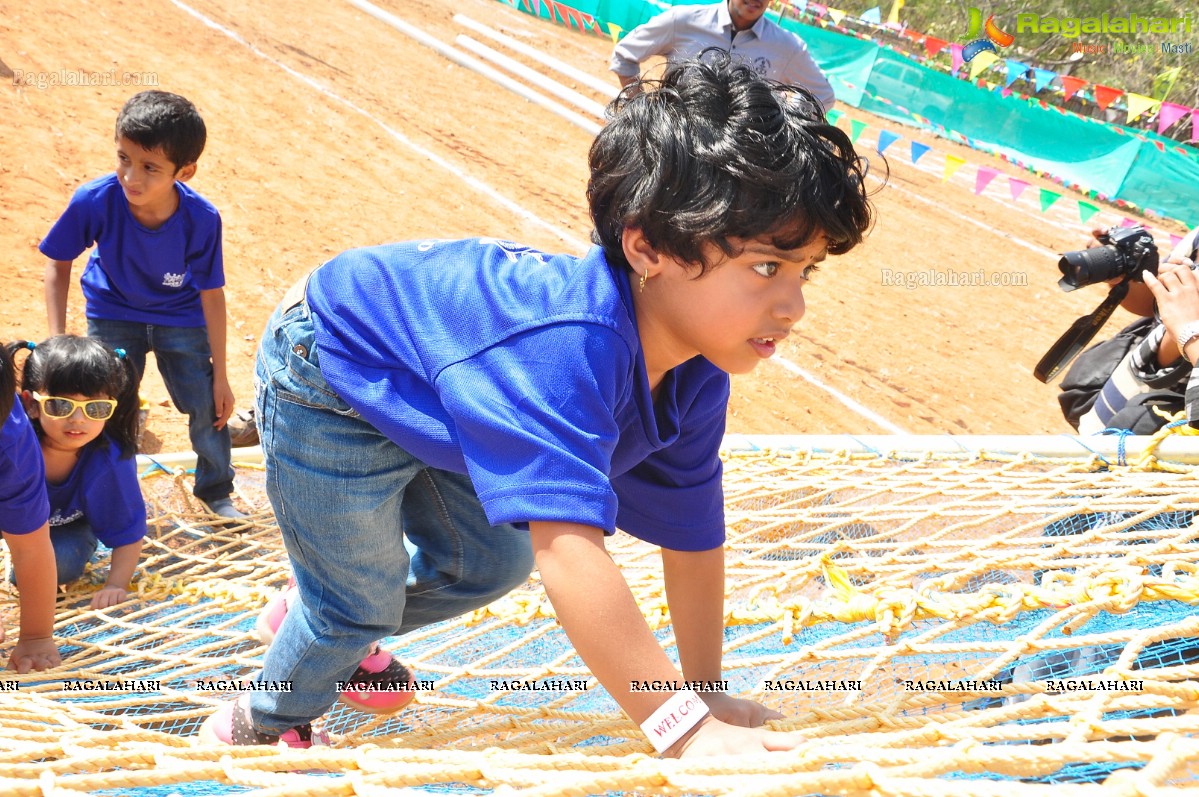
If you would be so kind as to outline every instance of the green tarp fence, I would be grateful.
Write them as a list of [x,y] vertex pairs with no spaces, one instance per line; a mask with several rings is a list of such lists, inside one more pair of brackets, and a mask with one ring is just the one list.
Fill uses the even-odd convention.
[[[1179,143],[1147,131],[1122,129],[1042,107],[1013,95],[1005,97],[924,66],[877,43],[784,19],[781,26],[800,35],[833,84],[840,102],[904,124],[917,123],[902,108],[970,139],[976,147],[1002,155],[1067,183],[1194,226],[1199,226],[1199,155],[1178,153]],[[673,5],[659,0],[572,0],[565,4],[626,32]],[[551,7],[540,0],[507,0],[523,10],[552,19]]]

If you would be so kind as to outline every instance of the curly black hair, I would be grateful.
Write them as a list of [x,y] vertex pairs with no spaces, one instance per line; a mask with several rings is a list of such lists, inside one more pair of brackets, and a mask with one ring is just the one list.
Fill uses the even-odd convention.
[[826,122],[822,106],[807,90],[760,78],[749,66],[714,48],[694,59],[670,66],[659,81],[643,80],[628,87],[608,106],[609,122],[590,147],[588,196],[594,228],[592,240],[603,248],[610,261],[629,267],[621,247],[624,228],[639,228],[657,251],[705,269],[713,265],[702,256],[706,243],[716,244],[728,256],[735,255],[728,238],[767,239],[778,249],[802,248],[823,233],[830,253],[843,254],[859,243],[873,222],[874,211],[865,186],[866,162],[857,155],[847,134]]

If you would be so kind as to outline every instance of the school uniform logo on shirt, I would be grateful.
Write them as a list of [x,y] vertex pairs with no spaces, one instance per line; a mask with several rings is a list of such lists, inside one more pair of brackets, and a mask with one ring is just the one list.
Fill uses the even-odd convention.
[[753,59],[751,66],[758,75],[764,78],[768,76],[771,68],[771,61],[764,57],[758,57]]
[[162,285],[166,287],[175,288],[182,287],[185,277],[185,273],[172,273],[168,272],[164,274]]
[[48,525],[54,527],[66,525],[84,517],[84,512],[77,508],[64,515],[60,509],[55,509],[53,514],[48,520]]
[[485,246],[494,246],[502,250],[510,262],[515,263],[523,256],[532,257],[541,263],[546,263],[546,255],[541,251],[520,244],[493,238],[479,238],[479,244]]

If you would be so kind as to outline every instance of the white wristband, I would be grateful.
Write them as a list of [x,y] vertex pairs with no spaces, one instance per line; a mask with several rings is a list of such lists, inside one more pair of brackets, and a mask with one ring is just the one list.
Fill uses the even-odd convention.
[[690,689],[684,689],[675,693],[652,714],[640,727],[658,753],[662,753],[673,745],[708,715],[709,709],[697,693]]

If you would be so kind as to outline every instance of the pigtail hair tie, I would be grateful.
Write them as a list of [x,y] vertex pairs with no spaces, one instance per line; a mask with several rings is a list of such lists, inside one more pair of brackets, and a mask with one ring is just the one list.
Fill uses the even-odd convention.
[[25,348],[31,351],[35,350],[37,344],[33,341],[25,341]]
[[126,355],[126,350],[122,348],[115,348],[114,351],[116,355],[119,359],[125,359]]

